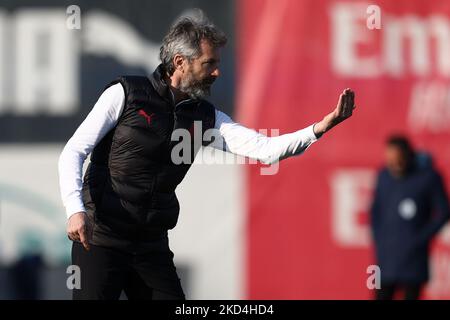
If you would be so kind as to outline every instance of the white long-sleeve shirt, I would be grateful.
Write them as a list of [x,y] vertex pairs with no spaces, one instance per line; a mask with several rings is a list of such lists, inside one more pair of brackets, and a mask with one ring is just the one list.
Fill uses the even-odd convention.
[[[82,170],[84,162],[94,148],[109,131],[115,127],[125,105],[125,94],[122,85],[118,83],[105,90],[91,111],[66,144],[60,156],[58,164],[60,191],[63,203],[66,209],[68,219],[74,213],[85,211],[82,196]],[[215,127],[223,141],[211,144],[212,146],[242,156],[248,157],[269,164],[291,156],[298,155],[305,151],[317,138],[313,130],[313,125],[295,132],[274,137],[269,137],[235,122],[226,114],[216,109],[215,114],[216,118]]]

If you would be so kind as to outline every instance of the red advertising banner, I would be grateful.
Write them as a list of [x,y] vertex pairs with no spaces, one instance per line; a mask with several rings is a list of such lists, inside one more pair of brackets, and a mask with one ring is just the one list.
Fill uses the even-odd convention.
[[[410,0],[368,2],[358,1],[293,0],[247,0],[238,2],[238,69],[237,120],[255,129],[279,128],[281,134],[297,130],[318,121],[335,107],[340,93],[348,86],[355,91],[358,109],[350,120],[323,137],[301,156],[282,161],[275,175],[261,175],[260,167],[248,165],[247,176],[247,297],[251,299],[371,299],[374,293],[367,286],[370,268],[375,262],[368,222],[368,209],[371,201],[376,171],[383,163],[383,150],[386,137],[395,132],[407,133],[416,148],[430,151],[450,191],[450,41],[450,2]],[[447,226],[435,240],[430,263],[431,279],[425,290],[425,299],[450,299],[450,232]]]

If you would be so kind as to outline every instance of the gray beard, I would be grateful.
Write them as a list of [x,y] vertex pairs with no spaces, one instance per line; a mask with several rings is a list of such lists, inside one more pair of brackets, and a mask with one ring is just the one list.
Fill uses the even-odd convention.
[[191,99],[203,99],[209,96],[210,96],[210,94],[211,84],[200,81],[195,81],[197,80],[192,79],[192,75],[187,78],[181,80],[179,90],[184,93],[188,95]]

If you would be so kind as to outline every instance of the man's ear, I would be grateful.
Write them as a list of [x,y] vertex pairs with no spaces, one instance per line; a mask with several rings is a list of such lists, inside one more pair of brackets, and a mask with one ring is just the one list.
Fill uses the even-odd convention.
[[175,70],[177,70],[181,72],[184,72],[184,63],[185,59],[182,55],[176,54],[173,59],[173,63],[174,63]]

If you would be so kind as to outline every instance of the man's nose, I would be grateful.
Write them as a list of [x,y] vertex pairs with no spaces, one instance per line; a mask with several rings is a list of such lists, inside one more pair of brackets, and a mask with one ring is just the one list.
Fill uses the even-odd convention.
[[220,76],[220,72],[218,68],[217,68],[210,74],[215,77],[216,77],[216,78]]

